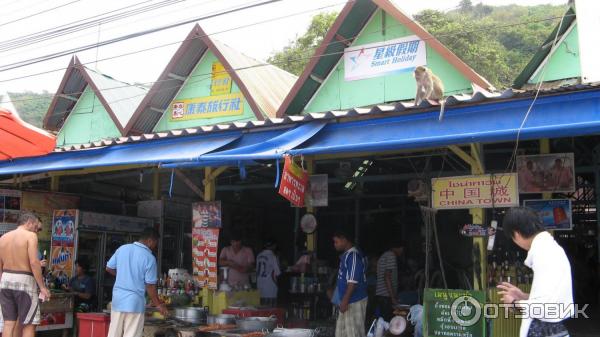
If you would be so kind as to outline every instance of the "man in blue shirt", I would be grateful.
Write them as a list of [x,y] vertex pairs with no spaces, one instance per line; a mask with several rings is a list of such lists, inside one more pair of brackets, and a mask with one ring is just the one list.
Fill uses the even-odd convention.
[[339,315],[337,319],[335,337],[365,337],[365,329],[364,325],[366,313],[367,299],[367,281],[366,276],[367,262],[364,256],[353,244],[349,236],[342,232],[336,232],[333,237],[334,246],[337,252],[343,253],[341,257],[337,281],[337,294],[340,301],[339,306]]
[[166,316],[168,312],[165,305],[159,301],[156,284],[157,280],[157,264],[152,252],[158,245],[159,236],[156,230],[148,227],[142,234],[138,242],[121,246],[110,259],[107,264],[106,271],[116,277],[112,298],[111,321],[107,337],[141,337],[143,331],[145,307],[145,291],[148,293],[154,305],[159,308],[160,312]]

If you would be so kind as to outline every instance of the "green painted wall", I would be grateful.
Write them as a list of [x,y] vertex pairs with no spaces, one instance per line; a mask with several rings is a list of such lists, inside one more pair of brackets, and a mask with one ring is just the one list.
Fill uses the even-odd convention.
[[87,85],[85,90],[75,105],[61,129],[57,138],[57,146],[82,144],[106,138],[121,137],[121,133],[108,113],[91,88]]
[[[376,104],[393,101],[413,99],[416,91],[415,82],[411,72],[360,80],[350,81],[344,81],[344,62],[342,58],[310,103],[305,108],[305,112],[320,112],[338,109],[345,109]],[[382,10],[377,10],[372,18],[365,28],[352,44],[355,46],[391,40],[415,34]],[[447,95],[463,92],[472,92],[471,82],[466,78],[436,52],[428,46],[427,51],[427,64],[443,81]],[[382,29],[382,23],[385,14],[385,30]]]
[[545,82],[580,77],[581,73],[579,54],[578,28],[576,24],[575,26],[551,56],[546,65],[546,69],[538,71],[527,83],[539,83],[542,73],[544,73],[543,80]]
[[[185,84],[181,89],[173,101],[210,96],[212,64],[218,60],[211,51],[207,51],[200,60]],[[181,121],[171,121],[170,116],[170,105],[154,128],[154,132],[194,127],[239,121],[255,120],[256,117],[246,99],[244,99],[243,115],[210,118]],[[235,81],[232,84],[231,93],[239,93],[240,90]]]

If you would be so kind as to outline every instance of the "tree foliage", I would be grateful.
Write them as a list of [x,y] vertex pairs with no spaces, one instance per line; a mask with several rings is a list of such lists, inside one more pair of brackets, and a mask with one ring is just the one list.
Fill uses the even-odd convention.
[[295,75],[300,75],[309,60],[313,55],[316,49],[320,44],[327,32],[335,20],[338,14],[335,12],[326,12],[317,14],[313,17],[307,30],[302,36],[298,36],[280,51],[274,53],[267,61]]
[[14,106],[23,120],[37,127],[42,127],[44,117],[47,111],[53,95],[45,91],[41,93],[37,93],[30,91],[26,91],[24,92],[7,92]]
[[[566,11],[566,6],[555,6],[549,5],[527,6],[512,5],[504,6],[490,6],[479,3],[475,5],[469,0],[460,0],[456,10],[445,12],[433,10],[424,10],[415,15],[415,19],[459,57],[498,88],[510,87],[513,81],[559,22],[560,18]],[[308,56],[312,56],[335,19],[336,13],[322,13],[315,16],[305,34],[298,37],[280,51],[275,52],[269,59],[270,62],[294,74],[300,74],[308,62]]]

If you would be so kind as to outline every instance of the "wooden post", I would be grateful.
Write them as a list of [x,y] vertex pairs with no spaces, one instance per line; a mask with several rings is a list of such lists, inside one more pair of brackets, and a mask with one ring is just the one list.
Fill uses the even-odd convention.
[[[485,291],[487,288],[487,239],[483,237],[475,237],[473,240],[473,262],[479,264],[479,268],[474,268],[474,290],[481,290]],[[473,160],[471,163],[471,168],[472,174],[477,175],[484,174],[483,158],[480,144],[471,144],[471,157]],[[484,215],[484,209],[470,209],[469,212],[471,215],[473,224],[479,224],[483,225],[485,220]]]
[[[307,250],[311,252],[315,252],[316,250],[317,231],[316,229],[313,233],[309,234],[307,234]],[[306,163],[307,167],[306,167],[308,175],[312,175],[314,172],[314,161],[311,157],[310,159],[307,159]],[[306,209],[308,213],[315,213],[315,209],[311,206],[307,206]]]
[[51,176],[50,186],[50,190],[53,192],[58,192],[59,190],[60,180],[60,176]]
[[160,172],[158,168],[155,168],[153,172],[153,199],[158,201],[161,197],[160,178]]

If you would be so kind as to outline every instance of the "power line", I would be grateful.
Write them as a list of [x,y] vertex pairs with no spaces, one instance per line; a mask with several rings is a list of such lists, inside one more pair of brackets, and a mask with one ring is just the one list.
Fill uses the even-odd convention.
[[[151,4],[146,6],[119,13],[114,14],[110,16],[101,17],[95,20],[87,21],[89,18],[76,21],[72,23],[83,22],[75,25],[67,24],[48,29],[35,33],[30,34],[0,42],[0,52],[4,52],[20,48],[24,46],[29,46],[44,41],[52,40],[56,38],[92,28],[97,27],[98,24],[104,24],[131,17],[185,1],[186,0],[166,0],[155,4]],[[134,7],[140,3],[123,8]],[[102,14],[90,18],[102,16]],[[117,12],[119,9],[111,12]]]
[[[554,17],[531,21],[525,21],[513,24],[493,26],[489,26],[481,29],[440,35],[441,36],[450,36],[468,34],[479,31],[488,30],[494,28],[503,28],[558,19],[571,15],[565,15],[560,17]],[[284,19],[289,17],[336,6],[339,4],[332,5],[279,17],[261,21],[246,25],[236,27],[210,34],[205,34],[203,37],[219,34],[230,31],[272,21]],[[201,37],[194,37],[193,38],[158,46],[105,58],[97,61],[104,61],[147,51],[187,41],[196,39]],[[308,57],[304,57],[292,58],[285,61],[301,61],[326,56],[341,55],[345,51],[327,53],[318,54]],[[34,74],[6,80],[0,80],[0,83],[36,76],[63,70],[67,68],[61,68],[41,73]],[[277,61],[272,64],[268,63],[261,63],[249,66],[231,69],[233,71],[238,71],[267,66],[272,65],[277,66]],[[190,75],[189,78],[211,75],[209,73]],[[132,86],[130,83],[129,85],[103,89],[108,90]],[[330,45],[340,43],[345,43],[345,41],[333,41],[327,44]],[[365,48],[370,49],[388,46],[388,44]],[[160,81],[148,82],[142,84],[152,84],[162,82]],[[357,36],[347,38],[346,41],[351,40]],[[87,62],[82,65],[94,63],[95,62]],[[425,41],[436,38],[422,39]],[[19,102],[10,100],[6,102]],[[370,32],[373,34],[381,31]],[[36,100],[37,99],[27,99],[29,100]]]
[[126,35],[101,42],[50,54],[43,56],[22,61],[0,66],[0,72],[6,71],[19,68],[26,66],[43,62],[60,57],[83,51],[124,41],[138,37],[169,29],[191,23],[216,17],[244,10],[259,7],[277,2],[284,1],[282,0],[267,0],[253,4],[235,8],[199,17],[189,20],[182,21],[177,23],[155,28]]
[[14,20],[6,22],[0,24],[0,27],[24,20],[40,15],[50,12],[54,10],[62,8],[77,2],[82,1],[80,0],[76,0],[60,5],[49,9],[34,13]]

